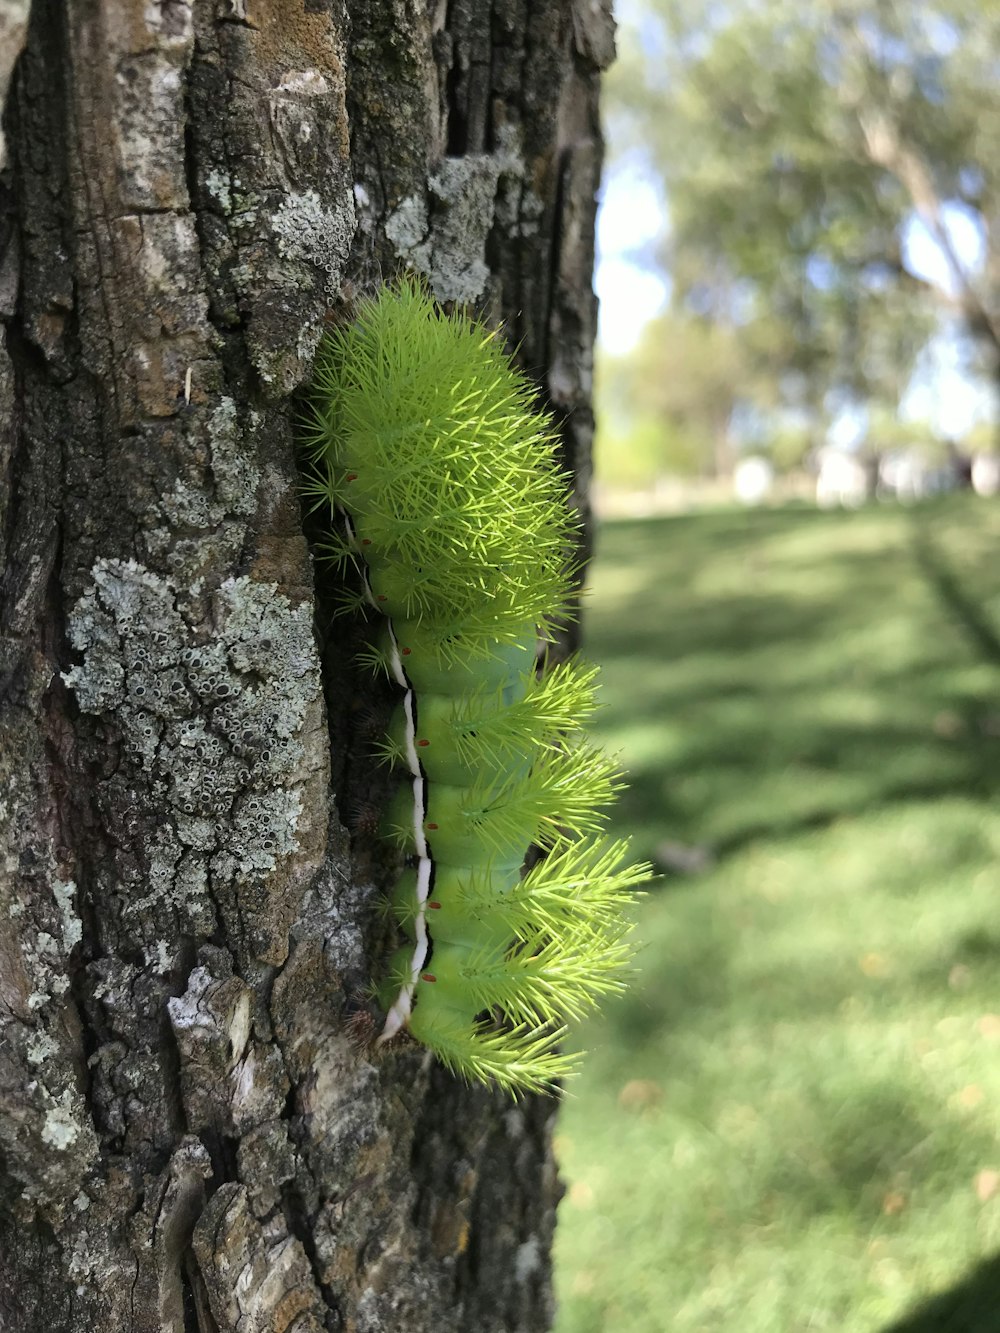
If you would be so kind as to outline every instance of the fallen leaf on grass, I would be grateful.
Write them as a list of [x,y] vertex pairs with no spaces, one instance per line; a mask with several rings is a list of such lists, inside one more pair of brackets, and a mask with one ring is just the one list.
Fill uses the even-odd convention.
[[956,1094],[957,1103],[964,1108],[971,1109],[980,1105],[984,1101],[985,1095],[983,1090],[978,1084],[968,1084]]
[[592,1187],[585,1182],[577,1181],[570,1185],[568,1192],[569,1201],[577,1207],[585,1209],[592,1206],[594,1199],[594,1193]]
[[715,858],[712,849],[706,846],[684,844],[667,840],[658,845],[655,854],[658,869],[668,873],[696,875],[704,872],[714,866]]
[[943,738],[951,738],[961,733],[965,728],[964,719],[958,714],[950,709],[937,713],[933,720],[933,730],[936,735]]
[[870,978],[881,978],[887,976],[891,969],[890,960],[878,952],[870,952],[860,957],[858,965],[864,975]]
[[659,1104],[662,1099],[662,1088],[652,1080],[637,1079],[628,1081],[622,1088],[618,1096],[618,1104],[622,1109],[630,1111],[640,1111]]

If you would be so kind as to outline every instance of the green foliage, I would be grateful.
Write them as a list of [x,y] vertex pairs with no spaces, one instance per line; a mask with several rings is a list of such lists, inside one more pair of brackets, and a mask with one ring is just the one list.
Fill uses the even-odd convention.
[[944,461],[947,447],[927,421],[902,420],[894,414],[884,410],[871,412],[866,437],[866,446],[869,451],[880,454],[895,450],[916,449],[929,460]]
[[[558,1152],[568,1188],[557,1227],[558,1333],[699,1333],[816,1330],[822,1333],[882,1333],[934,1291],[947,1291],[1000,1245],[1000,1198],[994,1191],[1000,1112],[996,979],[1000,948],[996,909],[1000,822],[998,667],[1000,505],[958,495],[913,512],[877,505],[849,514],[796,510],[733,512],[608,525],[600,535],[588,621],[589,650],[605,664],[599,736],[622,755],[632,782],[621,811],[638,847],[653,856],[664,842],[702,851],[706,870],[665,880],[640,905],[638,982],[580,1034],[592,1053],[562,1114]],[[926,524],[950,583],[917,558],[913,524]],[[998,1298],[995,1283],[969,1332],[994,1328]],[[993,646],[953,590],[957,584],[993,629]]]
[[684,475],[710,474],[727,470],[732,446],[731,421],[738,406],[765,397],[769,388],[754,364],[754,350],[748,337],[720,324],[672,310],[647,324],[637,349],[627,357],[603,359],[598,384],[599,405],[605,422],[598,441],[597,466],[600,476],[619,486],[630,479],[644,482],[663,474]]
[[[710,443],[696,431],[657,422],[653,417],[644,417],[634,421],[616,420],[609,416],[599,394],[597,398],[598,422],[594,448],[595,475],[599,481],[617,490],[640,490],[650,488],[661,476],[695,477],[710,469]],[[612,366],[607,373],[612,376],[616,370]]]
[[804,425],[782,423],[777,425],[769,434],[763,443],[761,451],[766,453],[779,473],[793,472],[805,464],[811,451],[816,447],[817,441],[812,431]]
[[[803,5],[792,0],[647,0],[635,29],[625,29],[621,56],[608,81],[609,138],[620,152],[637,154],[665,185],[671,222],[656,259],[670,271],[677,310],[695,312],[738,340],[751,361],[767,372],[781,402],[821,416],[829,397],[874,400],[895,408],[942,310],[961,318],[995,376],[1000,342],[1000,289],[990,255],[982,273],[971,272],[948,238],[946,204],[961,204],[992,247],[1000,206],[1000,83],[995,74],[1000,45],[1000,4],[929,0],[910,5],[854,0]],[[933,289],[904,268],[903,229],[916,215],[952,257],[952,294]],[[670,358],[660,361],[660,378],[673,378]]]
[[996,432],[989,423],[980,421],[976,423],[963,439],[961,443],[964,450],[969,454],[988,453],[992,454],[998,452],[998,443]]

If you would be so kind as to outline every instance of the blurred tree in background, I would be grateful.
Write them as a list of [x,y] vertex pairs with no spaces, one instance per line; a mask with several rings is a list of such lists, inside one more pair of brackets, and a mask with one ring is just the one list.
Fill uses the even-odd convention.
[[756,384],[750,343],[724,322],[692,318],[675,309],[651,321],[634,353],[609,368],[606,399],[612,407],[611,418],[630,422],[632,449],[640,455],[630,475],[620,479],[634,481],[653,460],[677,475],[695,475],[704,471],[722,475],[730,470],[730,422],[752,388],[765,389]]
[[[623,404],[633,428],[657,418],[667,423],[674,453],[682,421],[699,442],[686,444],[691,470],[717,471],[734,434],[764,434],[793,459],[822,438],[831,419],[848,406],[870,406],[882,422],[898,408],[923,348],[949,322],[968,338],[976,370],[1000,388],[1000,4],[995,0],[813,0],[649,0],[626,13],[607,99],[609,137],[616,157],[637,159],[665,187],[670,225],[646,260],[670,275],[670,313],[648,327],[637,354],[605,369],[606,402]],[[940,261],[937,282],[913,265],[907,243],[921,227]]]

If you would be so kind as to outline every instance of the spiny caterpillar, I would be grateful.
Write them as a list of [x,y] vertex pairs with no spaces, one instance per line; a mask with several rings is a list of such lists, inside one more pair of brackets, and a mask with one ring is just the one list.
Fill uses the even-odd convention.
[[[512,1093],[551,1090],[576,1064],[560,1050],[566,1023],[621,986],[621,971],[630,954],[625,906],[649,867],[629,865],[627,843],[602,836],[605,809],[620,786],[614,761],[584,741],[579,727],[593,710],[595,669],[572,660],[539,672],[537,655],[572,587],[575,528],[550,422],[533,408],[531,387],[506,356],[496,335],[461,314],[444,314],[416,281],[404,280],[363,305],[355,321],[328,335],[318,357],[306,445],[310,466],[306,492],[332,520],[319,552],[336,563],[358,563],[364,587],[350,603],[375,607],[385,618],[365,660],[395,681],[402,694],[380,754],[399,770],[403,781],[381,825],[411,860],[390,900],[405,945],[397,950],[377,994],[386,1016],[380,1043],[405,1029],[465,1079],[495,1084]],[[522,868],[531,844],[543,854],[525,873]]]

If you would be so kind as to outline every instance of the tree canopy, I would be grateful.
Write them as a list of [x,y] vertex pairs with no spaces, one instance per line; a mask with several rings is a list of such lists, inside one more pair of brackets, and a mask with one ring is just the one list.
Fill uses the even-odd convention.
[[[609,80],[609,137],[619,157],[634,153],[664,183],[670,224],[650,258],[672,276],[672,321],[699,321],[738,337],[742,375],[729,387],[732,398],[820,417],[846,402],[898,406],[922,348],[945,321],[967,334],[979,371],[1000,378],[1000,4],[995,0],[817,0],[806,7],[792,0],[647,0],[622,27],[620,59]],[[940,262],[937,282],[913,259],[912,237],[921,228]]]

